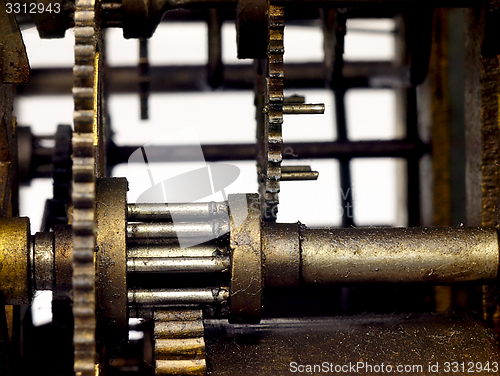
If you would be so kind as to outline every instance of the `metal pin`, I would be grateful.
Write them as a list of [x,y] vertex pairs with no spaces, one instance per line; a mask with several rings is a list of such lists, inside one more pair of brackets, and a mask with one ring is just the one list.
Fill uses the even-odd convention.
[[229,226],[227,221],[214,221],[210,222],[180,223],[127,223],[127,239],[169,238],[199,239],[208,238],[217,238],[229,232]]
[[220,303],[228,299],[229,296],[228,289],[223,287],[224,288],[201,288],[179,289],[157,289],[149,290],[140,289],[128,291],[128,301],[130,306],[163,306],[183,304],[205,304]]
[[152,258],[129,258],[127,261],[127,272],[130,273],[216,273],[227,272],[229,271],[230,261],[228,257],[211,257],[169,258],[162,258],[154,257]]
[[325,104],[316,104],[294,103],[284,103],[283,106],[283,114],[324,114],[325,108]]
[[127,215],[128,221],[167,222],[171,222],[173,217],[177,221],[185,221],[209,219],[214,219],[223,217],[228,215],[228,207],[226,202],[208,202],[204,203],[182,203],[160,204],[156,203],[134,204],[128,204],[127,209]]
[[317,180],[318,177],[320,173],[316,171],[312,171],[310,166],[282,166],[281,181],[290,181],[313,180]]
[[129,244],[127,247],[127,258],[164,258],[185,257],[189,258],[194,257],[211,257],[221,253],[225,253],[225,249],[211,244],[202,244],[186,248],[180,248],[179,246],[171,245],[133,245]]

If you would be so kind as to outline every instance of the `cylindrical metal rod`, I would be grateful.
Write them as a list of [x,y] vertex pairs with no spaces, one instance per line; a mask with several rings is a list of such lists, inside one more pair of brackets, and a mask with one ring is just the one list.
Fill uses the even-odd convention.
[[225,221],[213,221],[209,222],[181,223],[127,223],[127,239],[169,238],[182,238],[187,239],[206,238],[218,238],[229,231],[229,224]]
[[192,288],[188,289],[173,289],[141,290],[128,290],[128,301],[130,306],[161,306],[183,304],[209,304],[221,302],[227,299],[229,295],[227,288]]
[[497,281],[499,266],[499,248],[497,231],[493,228],[387,228],[341,229],[327,228],[323,229],[301,229],[301,277],[303,282],[310,284],[386,283],[422,283],[442,284],[480,281]]
[[160,222],[165,221],[171,222],[173,218],[176,221],[184,221],[214,219],[227,216],[228,212],[227,202],[206,202],[204,203],[175,203],[163,204],[155,203],[133,204],[128,204],[127,211],[127,217],[128,221]]
[[127,261],[127,272],[130,273],[216,273],[227,272],[229,271],[230,261],[228,257],[211,257],[169,258],[148,257],[150,258],[129,258]]
[[315,171],[291,171],[287,172],[282,172],[281,180],[284,181],[294,181],[313,180],[317,180],[319,175],[319,172]]
[[294,103],[284,103],[283,106],[283,114],[324,114],[325,108],[325,104],[316,104]]
[[150,244],[143,245],[137,245],[129,244],[127,247],[127,258],[152,258],[156,257],[161,258],[185,257],[189,258],[194,257],[211,257],[225,252],[225,250],[215,245],[207,244],[202,244],[186,248],[182,248],[177,245],[148,245]]

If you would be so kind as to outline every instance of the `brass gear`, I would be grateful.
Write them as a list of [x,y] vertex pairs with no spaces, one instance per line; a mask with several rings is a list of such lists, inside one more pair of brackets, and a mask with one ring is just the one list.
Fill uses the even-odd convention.
[[284,7],[271,2],[268,17],[268,40],[266,84],[264,109],[265,115],[263,138],[264,148],[264,160],[259,161],[260,180],[259,191],[261,199],[262,216],[265,221],[276,221],[278,208],[281,176],[282,150],[282,133],[284,96],[283,91],[284,67],[283,61],[284,53],[284,29],[285,25],[284,12]]
[[203,314],[201,309],[193,308],[175,308],[168,310],[159,310],[154,313],[154,348],[155,370],[155,375],[185,375],[202,376],[206,375],[206,359],[204,335]]
[[74,18],[75,56],[73,96],[74,100],[74,128],[72,140],[73,151],[72,210],[73,250],[73,302],[74,332],[73,336],[74,348],[74,371],[77,376],[95,376],[98,372],[96,345],[95,247],[96,242],[95,225],[95,186],[96,176],[99,171],[96,155],[99,146],[100,126],[100,72],[99,49],[101,41],[101,31],[98,20],[100,2],[95,0],[77,0]]

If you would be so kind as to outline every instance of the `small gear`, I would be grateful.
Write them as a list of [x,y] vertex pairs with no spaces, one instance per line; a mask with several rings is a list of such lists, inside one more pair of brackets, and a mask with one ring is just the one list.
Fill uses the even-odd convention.
[[204,335],[203,314],[201,309],[187,308],[178,308],[167,310],[159,310],[154,313],[154,341],[155,375],[185,375],[202,376],[206,375],[206,359]]
[[278,208],[281,176],[282,150],[283,139],[282,134],[284,94],[283,90],[284,68],[283,60],[284,54],[284,31],[285,23],[283,6],[271,2],[268,17],[268,41],[266,85],[264,110],[265,114],[263,141],[265,160],[260,160],[260,194],[263,220],[276,222]]

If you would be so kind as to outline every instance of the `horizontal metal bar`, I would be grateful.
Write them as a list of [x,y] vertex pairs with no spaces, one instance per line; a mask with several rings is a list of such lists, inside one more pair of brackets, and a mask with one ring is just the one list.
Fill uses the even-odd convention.
[[157,289],[147,290],[143,289],[131,290],[128,291],[128,302],[130,306],[163,306],[185,304],[206,304],[219,303],[226,300],[229,296],[227,288],[190,288],[188,289]]
[[142,258],[127,258],[127,273],[220,273],[229,271],[230,261],[228,257],[200,257],[178,258],[140,257]]
[[127,223],[127,238],[130,239],[168,238],[183,238],[187,239],[198,238],[208,238],[215,239],[229,232],[229,225],[227,221],[218,220],[220,221],[201,222],[173,223]]
[[300,229],[301,266],[300,273],[303,282],[309,284],[391,283],[419,283],[442,284],[472,282],[493,282],[497,280],[499,268],[499,247],[497,230],[493,228],[382,228],[336,229],[331,228],[317,229]]
[[317,104],[295,103],[284,103],[283,106],[283,114],[324,114],[325,108],[325,104]]
[[204,203],[175,203],[163,204],[155,203],[133,204],[128,204],[127,209],[127,217],[128,221],[156,222],[165,221],[171,222],[173,218],[176,221],[196,221],[220,218],[228,215],[228,210],[227,203],[223,202],[206,202]]
[[[325,159],[358,158],[417,158],[431,151],[429,146],[419,142],[401,140],[389,140],[385,141],[359,141],[351,142],[345,141],[323,142],[284,143],[282,148],[284,159]],[[256,144],[232,144],[222,145],[201,145],[202,150],[205,160],[210,162],[217,161],[255,160]],[[171,145],[167,146],[148,146],[148,163],[197,161],[195,151],[199,151],[199,145]],[[112,165],[127,163],[130,156],[139,146],[113,146],[108,149],[108,162]]]
[[[409,86],[406,67],[395,67],[390,61],[368,61],[366,62],[346,62],[343,69],[343,86],[348,87],[405,87]],[[150,66],[150,73],[151,81],[150,92],[205,92],[207,87],[203,82],[207,82],[207,70],[205,65],[195,66]],[[71,93],[73,82],[73,73],[71,68],[38,68],[31,71],[31,84],[19,87],[18,94],[25,95],[62,95]],[[323,63],[293,63],[285,64],[284,88],[326,88],[325,83]],[[251,64],[224,65],[224,72],[223,81],[218,89],[233,90],[252,90],[255,72]],[[109,74],[108,83],[110,93],[138,93],[139,79],[136,66],[130,67],[109,67]]]
[[319,175],[320,174],[316,171],[295,171],[291,172],[282,172],[281,177],[281,181],[298,181],[313,180],[317,180]]
[[186,248],[182,248],[177,245],[162,245],[142,244],[138,245],[130,242],[127,246],[127,258],[152,258],[156,257],[160,258],[189,257],[211,257],[225,252],[226,251],[216,245],[202,244]]

